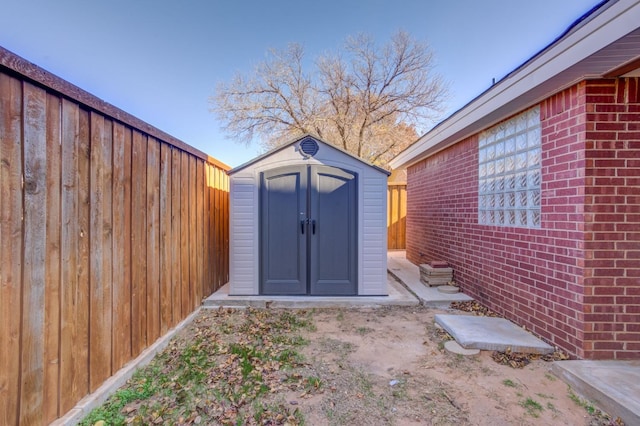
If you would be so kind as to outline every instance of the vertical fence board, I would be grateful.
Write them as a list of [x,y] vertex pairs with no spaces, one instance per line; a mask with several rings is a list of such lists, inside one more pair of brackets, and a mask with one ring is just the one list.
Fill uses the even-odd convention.
[[20,420],[25,424],[37,424],[44,423],[43,410],[43,387],[44,356],[43,351],[46,272],[45,268],[46,248],[46,126],[46,92],[42,89],[24,82],[24,219],[23,224],[24,246],[21,332],[22,336],[21,355]]
[[398,248],[405,249],[406,247],[406,221],[407,197],[406,184],[399,189],[399,204],[400,204],[398,225],[399,229],[398,231],[399,241]]
[[91,172],[91,128],[89,111],[81,109],[79,115],[79,144],[80,150],[78,158],[79,182],[78,192],[79,206],[78,222],[80,233],[78,256],[78,310],[77,325],[79,338],[74,344],[74,350],[78,352],[76,363],[79,373],[78,383],[84,385],[80,395],[84,395],[90,391],[89,365],[90,361],[90,266],[91,194],[90,180]]
[[187,153],[182,152],[181,159],[181,200],[180,204],[181,226],[180,236],[181,264],[181,277],[182,281],[181,285],[182,317],[186,317],[190,311],[190,284],[189,233],[189,163]]
[[214,172],[215,183],[214,184],[214,215],[215,227],[214,236],[216,251],[218,254],[215,259],[216,271],[216,288],[221,285],[221,268],[224,260],[219,251],[222,246],[223,248],[222,234],[220,225],[221,223],[221,194],[220,187],[221,183],[220,174],[220,170],[216,169]]
[[132,255],[131,292],[132,350],[133,354],[138,354],[147,346],[146,331],[146,283],[147,279],[146,270],[146,200],[147,186],[146,182],[147,160],[147,137],[134,130],[132,138],[132,155],[131,224],[131,251]]
[[211,266],[212,274],[212,290],[216,291],[218,287],[217,282],[217,277],[219,273],[216,262],[218,257],[218,249],[216,245],[215,231],[217,225],[215,219],[215,187],[216,181],[215,176],[217,168],[211,165],[210,166],[210,179],[208,191],[209,192],[210,228],[209,237],[211,246],[210,253],[210,257],[209,261]]
[[[223,215],[222,214],[224,207],[224,201],[222,197],[222,170],[216,170],[216,221],[218,224],[218,228],[216,231],[216,249],[219,250],[224,246],[224,227],[220,226]],[[218,256],[218,286],[223,286],[224,256]]]
[[229,251],[230,229],[229,219],[230,205],[229,193],[230,191],[230,184],[227,173],[221,169],[220,171],[223,182],[223,189],[222,194],[224,201],[224,205],[222,210],[223,220],[221,225],[225,237],[225,241],[222,249],[222,256],[224,260],[222,269],[223,273],[222,281],[221,285],[227,282],[229,278]]
[[[87,237],[83,231],[83,223],[87,215],[81,213],[86,210],[86,200],[82,200],[81,189],[84,185],[84,197],[89,192],[86,190],[88,182],[87,175],[88,167],[83,167],[82,173],[80,163],[86,164],[88,153],[86,144],[88,128],[85,122],[81,129],[81,115],[78,105],[63,99],[62,103],[61,190],[61,281],[61,342],[60,369],[60,413],[67,412],[87,391],[87,337],[86,310],[87,291],[86,282],[80,278],[83,274],[86,278],[86,268],[82,269],[81,256],[81,241],[86,241]],[[81,134],[85,139],[84,150],[81,149]]]
[[60,255],[60,219],[61,145],[61,103],[60,97],[48,94],[46,100],[46,155],[47,159],[46,176],[46,222],[45,297],[44,368],[44,389],[43,393],[44,401],[43,414],[45,422],[49,423],[58,417],[59,397],[60,301]]
[[217,187],[219,183],[218,174],[219,170],[215,167],[212,172],[212,183],[211,194],[212,198],[211,202],[212,210],[212,229],[211,236],[214,249],[214,253],[212,261],[214,266],[214,288],[219,288],[220,284],[220,260],[221,256],[219,251],[221,247],[218,234],[219,226],[219,220],[218,189]]
[[394,186],[387,186],[387,234],[388,248],[396,248],[396,227],[394,222],[396,215],[395,211],[397,207],[397,202],[396,198],[397,192]]
[[208,235],[209,225],[208,183],[209,169],[208,163],[204,162],[203,165],[203,219],[202,225],[203,251],[203,293],[204,297],[208,297],[212,293],[210,283],[210,265],[208,261],[209,253]]
[[173,316],[171,325],[174,326],[182,319],[181,308],[182,304],[181,299],[181,253],[180,249],[181,235],[180,215],[181,191],[181,155],[178,149],[173,148],[171,151],[171,224],[172,228],[171,239],[171,259],[172,267],[171,271],[172,293],[172,310]]
[[389,249],[402,249],[406,248],[406,184],[389,184],[387,191],[388,208],[387,217],[387,236]]
[[203,197],[204,184],[203,180],[204,176],[203,161],[197,158],[195,161],[196,169],[195,182],[195,205],[196,209],[195,228],[193,236],[196,242],[196,269],[197,273],[196,278],[197,285],[195,302],[196,306],[201,304],[205,290],[204,287],[204,279],[203,270],[204,266],[203,257],[204,250],[203,243],[203,212],[204,214]]
[[168,331],[172,324],[172,282],[171,245],[172,239],[171,216],[171,150],[168,144],[160,143],[160,174],[159,199],[160,207],[159,211],[160,215],[160,310],[160,335],[164,335]]
[[155,139],[150,137],[148,140],[147,155],[147,264],[147,344],[150,345],[160,336],[160,317],[159,313],[160,297],[160,282],[159,277],[160,273],[159,264],[160,259],[159,248],[159,172],[160,161],[159,158],[160,153],[159,144]]
[[[224,188],[224,172],[218,168],[218,184],[216,187],[218,194],[218,208],[216,212],[216,219],[220,225],[225,216],[224,212],[225,206],[223,190]],[[221,255],[218,260],[218,266],[220,273],[218,284],[218,286],[224,285],[225,256]],[[222,249],[225,244],[225,237],[224,226],[218,226],[218,249],[222,254]]]
[[198,301],[198,290],[199,284],[197,280],[198,275],[197,266],[197,247],[196,226],[197,222],[196,187],[196,164],[197,160],[193,157],[189,157],[189,192],[188,196],[189,204],[189,228],[188,232],[189,238],[189,261],[190,291],[188,312],[192,311],[196,308]]
[[61,222],[61,301],[60,364],[60,388],[65,390],[60,393],[60,409],[61,413],[68,411],[77,399],[79,385],[75,383],[76,375],[76,369],[74,363],[76,353],[75,342],[77,338],[76,320],[78,303],[77,298],[78,292],[77,263],[79,231],[77,218],[79,213],[78,204],[78,190],[79,120],[78,106],[63,98],[61,106]]
[[216,187],[217,183],[217,175],[218,169],[214,167],[211,167],[210,186],[209,190],[210,194],[210,204],[211,228],[210,236],[212,248],[211,263],[213,271],[212,283],[214,290],[218,288],[218,277],[220,273],[218,263],[219,254],[218,250],[217,225],[216,215],[217,213],[217,191]]
[[213,167],[210,163],[205,163],[206,178],[205,183],[205,203],[206,207],[205,220],[205,236],[206,240],[205,245],[205,264],[207,275],[206,274],[207,286],[207,295],[212,294],[214,290],[213,271],[213,265],[211,255],[213,252],[213,247],[211,235],[211,230],[213,229],[211,220],[213,211],[211,208],[211,172],[213,171]]
[[0,424],[15,424],[18,418],[19,401],[20,313],[20,300],[22,276],[21,270],[22,264],[22,162],[21,158],[22,136],[22,85],[19,81],[0,72],[0,138],[0,317],[0,399]]
[[131,357],[131,300],[130,277],[130,260],[131,256],[130,245],[131,220],[130,199],[131,171],[131,132],[120,123],[114,123],[113,132],[113,199],[112,203],[113,221],[113,263],[112,267],[113,281],[112,293],[113,299],[112,358],[113,370],[117,372]]
[[112,122],[95,113],[91,113],[91,166],[90,185],[91,189],[90,220],[91,224],[90,233],[91,254],[90,285],[90,389],[93,391],[112,374],[111,358],[112,350],[112,319],[111,315],[112,303],[112,194]]
[[123,321],[127,321],[127,329],[125,336],[127,342],[123,352],[128,358],[126,362],[138,355],[132,351],[132,343],[133,325],[131,313],[132,287],[132,264],[133,260],[132,243],[131,237],[132,233],[132,196],[132,141],[133,133],[131,127],[125,127],[124,150],[124,176],[123,180],[124,186],[124,232],[122,244],[124,245],[123,251],[124,255],[124,283],[125,287],[124,294],[125,303],[126,307],[123,313],[124,317]]

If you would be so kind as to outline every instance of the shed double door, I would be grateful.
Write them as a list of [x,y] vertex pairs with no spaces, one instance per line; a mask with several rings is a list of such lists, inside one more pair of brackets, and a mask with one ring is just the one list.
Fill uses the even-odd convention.
[[304,165],[300,166],[288,166],[263,172],[261,178],[260,201],[260,292],[266,295],[357,295],[357,174],[343,169],[320,165]]

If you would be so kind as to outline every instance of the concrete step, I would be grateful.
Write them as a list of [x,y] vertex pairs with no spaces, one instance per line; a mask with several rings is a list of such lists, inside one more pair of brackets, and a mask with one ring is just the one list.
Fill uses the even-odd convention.
[[640,425],[640,360],[626,361],[605,361],[573,360],[567,361],[554,362],[552,366],[552,372],[569,384],[574,392],[614,418],[619,417],[627,425]]

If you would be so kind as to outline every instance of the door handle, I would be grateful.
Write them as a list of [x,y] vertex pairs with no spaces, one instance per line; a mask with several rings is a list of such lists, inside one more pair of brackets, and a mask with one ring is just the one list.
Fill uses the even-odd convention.
[[312,234],[315,235],[316,229],[316,220],[312,220]]
[[300,223],[301,228],[301,232],[304,236],[304,230],[305,220],[301,220]]

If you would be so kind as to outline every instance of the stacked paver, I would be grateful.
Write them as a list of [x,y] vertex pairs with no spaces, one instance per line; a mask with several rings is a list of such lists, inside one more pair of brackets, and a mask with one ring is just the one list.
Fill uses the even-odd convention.
[[428,264],[421,264],[419,268],[420,270],[420,278],[423,283],[428,286],[439,286],[448,285],[453,279],[453,269],[445,262],[435,261]]

